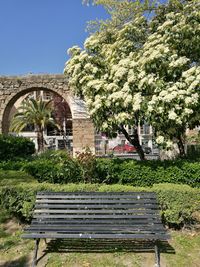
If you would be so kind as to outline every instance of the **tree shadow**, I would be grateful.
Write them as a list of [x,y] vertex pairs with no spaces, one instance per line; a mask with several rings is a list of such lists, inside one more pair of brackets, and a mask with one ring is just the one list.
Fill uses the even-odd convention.
[[23,256],[15,260],[8,261],[2,264],[0,262],[0,267],[28,267],[30,262],[30,260],[28,256]]

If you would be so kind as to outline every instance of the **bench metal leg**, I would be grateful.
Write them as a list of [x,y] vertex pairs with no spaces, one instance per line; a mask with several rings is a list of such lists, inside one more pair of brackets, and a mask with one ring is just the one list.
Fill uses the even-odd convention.
[[160,253],[159,249],[158,244],[155,244],[155,267],[160,267]]
[[37,254],[39,245],[40,239],[36,239],[35,243],[35,247],[33,260],[32,267],[36,267],[37,263]]

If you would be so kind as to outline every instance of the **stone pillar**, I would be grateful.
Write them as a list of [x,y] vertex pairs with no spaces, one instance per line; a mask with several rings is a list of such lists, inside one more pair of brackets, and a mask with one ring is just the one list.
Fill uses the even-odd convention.
[[82,119],[73,119],[73,154],[75,157],[77,153],[75,152],[82,152],[84,148],[89,147],[92,153],[95,153],[95,130],[93,124],[90,119],[80,118]]

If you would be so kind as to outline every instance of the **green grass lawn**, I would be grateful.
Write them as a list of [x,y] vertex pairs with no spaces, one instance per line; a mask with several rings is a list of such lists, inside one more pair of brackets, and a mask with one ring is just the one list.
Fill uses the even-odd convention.
[[[39,252],[39,258],[41,258],[37,266],[58,267],[64,266],[73,267],[140,267],[138,266],[147,267],[154,266],[154,253],[116,252],[109,252],[94,253],[90,251],[82,253],[78,252],[60,252],[57,246],[58,252],[51,252],[45,253],[46,244],[41,240]],[[15,266],[25,267],[26,266],[31,266],[32,256],[33,258],[34,240],[21,239],[21,235],[24,226],[19,224],[16,220],[10,219],[6,212],[1,210],[0,217],[0,266],[8,267]],[[171,238],[169,242],[175,251],[175,254],[163,252],[161,254],[161,259],[162,267],[200,267],[200,233],[196,231],[185,231],[170,231],[171,234]]]

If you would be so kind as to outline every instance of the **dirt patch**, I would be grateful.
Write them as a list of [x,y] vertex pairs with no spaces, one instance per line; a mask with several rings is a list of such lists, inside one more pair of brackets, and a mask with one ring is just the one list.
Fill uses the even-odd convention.
[[4,227],[3,227],[5,232],[9,234],[16,234],[14,233],[20,230],[22,230],[22,226],[16,221],[18,220],[10,219],[12,220],[8,220],[4,225]]

